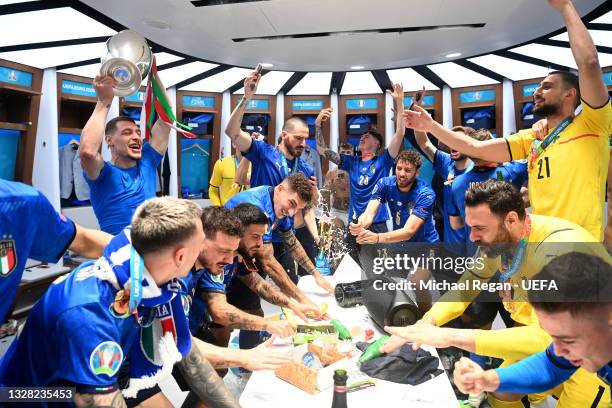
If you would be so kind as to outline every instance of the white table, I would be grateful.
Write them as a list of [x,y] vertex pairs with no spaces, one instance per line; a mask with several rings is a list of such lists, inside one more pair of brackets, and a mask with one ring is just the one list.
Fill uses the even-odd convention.
[[[417,386],[413,386],[378,380],[376,386],[346,394],[349,408],[367,408],[378,407],[383,408],[404,407],[417,408],[421,407],[444,408],[457,408],[458,403],[446,374],[442,373],[433,379]],[[273,371],[257,371],[252,374],[241,396],[240,403],[242,407],[249,408],[290,406],[292,408],[307,408],[331,406],[333,387],[312,395],[276,377]],[[349,328],[359,325],[365,328],[370,327],[378,334],[382,334],[370,318],[364,306],[346,309],[338,307],[333,297],[326,294],[315,285],[313,278],[309,276],[301,278],[298,286],[316,303],[328,303],[330,315],[339,319]],[[360,268],[347,256],[342,262],[334,276],[328,278],[333,285],[342,282],[350,282],[360,279]],[[434,356],[438,355],[435,348],[424,346]]]

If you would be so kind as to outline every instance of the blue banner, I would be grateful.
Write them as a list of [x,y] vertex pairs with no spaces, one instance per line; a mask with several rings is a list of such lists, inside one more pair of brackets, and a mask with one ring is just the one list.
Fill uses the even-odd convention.
[[125,96],[125,101],[129,102],[142,103],[144,102],[145,92],[143,91],[139,91],[135,93],[126,97]]
[[378,105],[378,100],[375,98],[370,98],[366,99],[346,99],[345,104],[346,109],[352,110],[361,109],[377,109]]
[[604,81],[607,86],[612,86],[612,71],[608,72],[604,72],[603,75]]
[[3,82],[17,85],[25,87],[32,87],[33,75],[30,73],[14,69],[5,67],[0,67],[0,82]]
[[534,83],[536,84],[529,84],[523,85],[523,89],[522,91],[523,97],[532,97],[537,88],[539,88],[540,84],[538,83]]
[[96,98],[96,93],[94,88],[92,84],[88,83],[83,83],[74,81],[66,80],[62,80],[62,88],[61,86],[62,93],[71,94],[82,96],[91,97]]
[[495,90],[491,89],[476,91],[460,92],[460,103],[482,102],[491,101],[495,101]]
[[246,110],[269,110],[269,100],[267,99],[252,99],[248,104],[246,108]]
[[210,108],[214,108],[214,97],[206,96],[197,96],[185,95],[182,97],[183,107],[189,107]]
[[[424,107],[429,106],[433,106],[435,103],[435,96],[433,95],[425,95],[422,100],[420,105]],[[404,100],[404,104],[406,108],[410,107],[412,105],[413,97],[411,96],[405,96]]]
[[319,111],[323,109],[324,105],[322,100],[292,100],[292,110],[296,111],[313,110]]

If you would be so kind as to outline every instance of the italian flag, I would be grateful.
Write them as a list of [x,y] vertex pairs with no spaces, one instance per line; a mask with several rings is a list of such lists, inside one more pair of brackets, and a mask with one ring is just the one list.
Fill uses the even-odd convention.
[[161,338],[167,333],[171,333],[176,344],[177,336],[173,315],[171,313],[170,315],[159,319],[155,319],[153,324],[150,326],[142,329],[141,338],[141,343],[142,349],[146,357],[152,362],[158,365],[161,365],[161,358],[158,354],[158,345]]
[[7,242],[9,243],[4,243],[4,247],[3,250],[0,250],[0,275],[7,275],[14,269],[16,262],[15,250],[12,241]]
[[149,140],[154,125],[155,113],[157,113],[158,117],[170,127],[188,138],[196,138],[197,136],[190,132],[192,128],[177,121],[176,117],[168,100],[165,90],[162,85],[158,75],[155,56],[153,56],[152,66],[148,77],[147,88],[145,94],[143,108],[141,111],[141,129],[141,133],[145,136],[145,140]]

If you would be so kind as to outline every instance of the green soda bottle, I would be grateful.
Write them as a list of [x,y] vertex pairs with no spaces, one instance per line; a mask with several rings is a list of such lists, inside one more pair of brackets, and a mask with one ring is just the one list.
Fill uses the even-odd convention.
[[377,340],[368,347],[361,356],[358,361],[359,363],[363,363],[367,361],[380,356],[383,354],[380,350],[381,346],[391,337],[387,335],[383,335]]
[[340,341],[341,340],[349,340],[353,339],[348,329],[339,321],[335,319],[330,321],[330,322],[334,327],[338,333]]

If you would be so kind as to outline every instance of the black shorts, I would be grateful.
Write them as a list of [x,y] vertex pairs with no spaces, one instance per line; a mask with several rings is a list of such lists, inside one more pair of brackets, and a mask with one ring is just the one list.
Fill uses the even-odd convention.
[[[161,392],[159,385],[155,385],[154,387],[142,390],[140,390],[135,398],[124,398],[127,406],[130,408],[135,407],[155,395]],[[129,386],[130,374],[130,360],[128,355],[124,361],[119,370],[118,375],[118,383],[121,390],[125,389]]]

